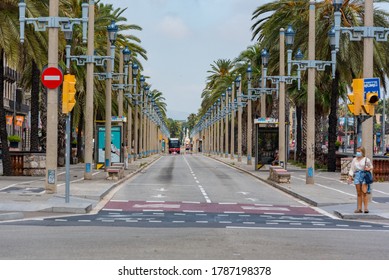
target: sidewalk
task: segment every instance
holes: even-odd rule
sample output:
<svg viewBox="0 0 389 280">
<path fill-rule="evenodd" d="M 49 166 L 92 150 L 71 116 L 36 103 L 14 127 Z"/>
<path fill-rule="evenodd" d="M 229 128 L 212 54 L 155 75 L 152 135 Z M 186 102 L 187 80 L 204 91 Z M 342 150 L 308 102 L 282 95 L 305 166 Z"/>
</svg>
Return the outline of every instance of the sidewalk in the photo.
<svg viewBox="0 0 389 280">
<path fill-rule="evenodd" d="M 291 178 L 290 183 L 278 183 L 268 180 L 269 174 L 269 166 L 265 166 L 260 170 L 254 170 L 254 165 L 248 166 L 246 157 L 242 157 L 242 162 L 237 162 L 237 156 L 232 160 L 229 155 L 227 158 L 216 155 L 211 155 L 210 157 L 249 174 L 307 203 L 312 206 L 318 207 L 328 213 L 344 219 L 377 220 L 386 220 L 389 222 L 389 182 L 375 182 L 373 185 L 372 200 L 369 204 L 369 214 L 354 214 L 357 199 L 354 184 L 348 184 L 340 180 L 340 172 L 330 172 L 315 170 L 314 179 L 316 184 L 310 185 L 305 184 L 306 176 L 306 170 L 289 164 L 287 167 L 288 172 L 291 173 Z M 255 162 L 253 158 L 252 162 Z"/>
<path fill-rule="evenodd" d="M 71 165 L 70 192 L 69 202 L 65 203 L 65 168 L 58 168 L 57 187 L 57 193 L 53 194 L 45 194 L 44 177 L 18 176 L 6 177 L 4 176 L 0 177 L 0 221 L 8 220 L 21 219 L 27 217 L 63 213 L 79 214 L 88 213 L 99 204 L 111 190 L 129 178 L 140 172 L 147 166 L 160 158 L 160 155 L 154 155 L 147 158 L 139 159 L 133 162 L 129 165 L 128 170 L 125 170 L 123 179 L 115 180 L 106 179 L 108 174 L 102 170 L 93 170 L 93 180 L 84 180 L 84 164 Z"/>
<path fill-rule="evenodd" d="M 153 162 L 159 159 L 161 155 L 154 155 L 150 157 L 134 161 L 125 172 L 125 177 L 118 181 L 106 179 L 106 172 L 94 170 L 93 180 L 83 180 L 84 164 L 72 165 L 71 170 L 70 199 L 69 203 L 65 203 L 65 176 L 64 168 L 58 169 L 58 186 L 56 194 L 46 194 L 44 187 L 44 177 L 0 177 L 0 221 L 26 218 L 38 215 L 50 215 L 67 213 L 80 214 L 98 210 L 99 202 L 108 199 L 107 195 L 112 189 L 140 171 Z M 212 155 L 210 157 L 249 174 L 295 197 L 332 215 L 345 219 L 376 220 L 389 222 L 389 183 L 373 183 L 373 200 L 369 205 L 370 214 L 355 214 L 356 202 L 356 196 L 355 187 L 344 182 L 340 181 L 340 171 L 335 173 L 315 170 L 315 185 L 305 185 L 305 170 L 291 165 L 286 166 L 292 176 L 289 184 L 281 184 L 268 180 L 269 170 L 267 165 L 259 171 L 254 171 L 254 165 L 248 166 L 246 157 L 242 158 L 242 162 L 238 162 L 236 156 L 234 160 L 220 156 Z"/>
</svg>

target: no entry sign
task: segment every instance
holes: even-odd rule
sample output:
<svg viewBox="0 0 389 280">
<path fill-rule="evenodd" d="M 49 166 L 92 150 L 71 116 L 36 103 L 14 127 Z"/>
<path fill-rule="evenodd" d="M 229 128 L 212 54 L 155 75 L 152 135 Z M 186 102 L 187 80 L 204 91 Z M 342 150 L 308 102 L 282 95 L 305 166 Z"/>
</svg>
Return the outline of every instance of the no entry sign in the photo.
<svg viewBox="0 0 389 280">
<path fill-rule="evenodd" d="M 41 78 L 42 84 L 46 87 L 50 89 L 55 89 L 59 87 L 62 84 L 63 80 L 63 75 L 61 70 L 55 67 L 48 67 L 50 68 L 46 68 L 42 73 Z"/>
</svg>

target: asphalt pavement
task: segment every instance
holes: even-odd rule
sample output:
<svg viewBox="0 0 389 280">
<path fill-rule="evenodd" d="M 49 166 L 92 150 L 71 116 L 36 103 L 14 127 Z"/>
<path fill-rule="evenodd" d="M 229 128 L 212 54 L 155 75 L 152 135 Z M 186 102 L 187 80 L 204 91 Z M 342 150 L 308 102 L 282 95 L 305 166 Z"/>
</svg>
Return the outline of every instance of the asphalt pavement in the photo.
<svg viewBox="0 0 389 280">
<path fill-rule="evenodd" d="M 56 194 L 46 194 L 44 186 L 45 178 L 41 177 L 22 176 L 0 177 L 0 221 L 21 219 L 36 216 L 91 213 L 98 210 L 101 204 L 104 204 L 109 197 L 109 193 L 116 187 L 136 174 L 160 158 L 160 155 L 154 155 L 147 158 L 139 159 L 131 163 L 124 173 L 124 178 L 116 180 L 108 179 L 107 173 L 102 170 L 93 170 L 93 180 L 83 180 L 84 164 L 71 165 L 70 193 L 69 202 L 65 202 L 65 168 L 58 168 L 58 185 Z M 330 172 L 315 170 L 315 184 L 309 186 L 305 182 L 306 170 L 289 164 L 287 168 L 291 175 L 290 183 L 276 183 L 268 179 L 269 175 L 269 167 L 265 166 L 260 170 L 254 170 L 254 165 L 247 166 L 246 158 L 242 158 L 242 162 L 238 162 L 236 156 L 234 159 L 222 157 L 218 155 L 212 155 L 211 158 L 223 162 L 232 168 L 236 168 L 269 184 L 330 215 L 345 219 L 354 219 L 389 222 L 389 182 L 378 182 L 373 184 L 372 200 L 369 206 L 370 213 L 355 214 L 356 202 L 355 187 L 340 180 L 340 172 Z M 189 153 L 176 156 L 191 156 Z"/>
</svg>

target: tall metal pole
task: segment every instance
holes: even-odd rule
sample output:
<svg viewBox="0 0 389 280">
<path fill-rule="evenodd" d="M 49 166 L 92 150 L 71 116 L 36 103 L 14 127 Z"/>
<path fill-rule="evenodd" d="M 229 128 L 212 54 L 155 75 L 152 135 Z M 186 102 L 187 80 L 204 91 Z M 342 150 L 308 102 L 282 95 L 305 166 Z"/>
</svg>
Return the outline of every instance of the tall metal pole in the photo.
<svg viewBox="0 0 389 280">
<path fill-rule="evenodd" d="M 138 118 L 139 112 L 138 98 L 137 93 L 136 76 L 134 79 L 134 88 L 135 104 L 135 108 L 134 127 L 134 160 L 138 159 L 139 145 L 138 125 L 139 123 Z"/>
<path fill-rule="evenodd" d="M 142 158 L 143 156 L 143 103 L 144 99 L 143 94 L 144 90 L 142 85 L 141 84 L 140 95 L 140 103 L 139 128 L 139 153 L 138 158 Z"/>
<path fill-rule="evenodd" d="M 382 131 L 381 135 L 382 151 L 383 156 L 386 152 L 386 143 L 385 139 L 386 125 L 385 120 L 386 122 L 386 91 L 383 91 L 383 112 Z"/>
<path fill-rule="evenodd" d="M 71 113 L 70 111 L 66 117 L 66 171 L 65 178 L 66 176 L 65 183 L 65 203 L 69 203 L 70 199 L 70 134 L 70 127 Z"/>
<path fill-rule="evenodd" d="M 237 94 L 238 106 L 238 162 L 242 162 L 242 103 L 241 94 L 242 80 L 240 79 L 239 87 L 238 90 Z"/>
<path fill-rule="evenodd" d="M 373 78 L 373 59 L 374 37 L 364 37 L 364 47 L 363 70 L 363 78 Z M 373 155 L 373 125 L 374 127 L 373 117 L 370 117 L 362 123 L 362 144 L 365 148 L 366 152 L 366 157 L 372 159 Z M 364 27 L 370 27 L 374 26 L 373 17 L 373 0 L 366 0 L 365 2 Z"/>
<path fill-rule="evenodd" d="M 234 109 L 235 103 L 234 101 L 235 97 L 235 84 L 233 81 L 232 85 L 231 98 L 232 109 L 231 114 L 231 143 L 230 147 L 231 153 L 231 159 L 234 159 L 235 141 L 234 123 L 235 117 L 235 107 Z"/>
<path fill-rule="evenodd" d="M 93 61 L 89 61 L 86 66 L 86 86 L 85 123 L 85 162 L 84 179 L 88 180 L 92 180 L 93 150 L 94 146 L 93 145 L 94 110 L 93 101 L 93 91 L 94 69 L 94 65 Z M 87 49 L 87 55 L 91 58 L 94 54 L 94 0 L 90 0 L 89 3 L 88 34 Z"/>
<path fill-rule="evenodd" d="M 119 84 L 123 85 L 124 81 L 124 74 L 123 76 L 124 70 L 124 60 L 123 47 L 120 48 L 119 61 L 119 74 L 120 72 L 119 80 Z M 123 89 L 119 89 L 117 98 L 118 106 L 118 115 L 121 119 L 124 115 L 124 110 L 123 105 L 124 93 Z M 122 121 L 118 124 L 121 128 L 121 132 L 120 147 L 117 148 L 121 150 L 120 154 L 121 156 L 120 161 L 121 161 L 123 157 L 123 163 L 126 159 L 127 160 L 124 156 L 128 157 L 126 152 L 125 152 L 123 148 L 124 138 L 124 122 Z"/>
<path fill-rule="evenodd" d="M 307 107 L 307 143 L 306 152 L 307 156 L 306 163 L 306 184 L 314 184 L 314 180 L 315 148 L 315 77 L 316 71 L 315 67 L 309 67 L 308 70 L 308 88 L 307 92 L 308 96 Z M 308 53 L 308 59 L 312 61 L 315 60 L 315 2 L 311 1 L 309 8 L 309 30 Z"/>
<path fill-rule="evenodd" d="M 216 127 L 216 144 L 217 142 L 216 149 L 216 154 L 219 155 L 220 149 L 220 120 L 217 120 Z M 218 117 L 220 112 L 219 106 L 216 106 L 216 117 Z"/>
<path fill-rule="evenodd" d="M 106 100 L 105 103 L 105 168 L 108 168 L 111 164 L 111 128 L 112 106 L 111 107 L 112 100 L 112 77 L 110 77 L 112 74 L 112 61 L 109 59 L 107 62 L 107 71 L 105 95 Z M 109 36 L 107 36 L 107 55 L 110 56 L 111 54 L 111 44 L 109 38 Z"/>
<path fill-rule="evenodd" d="M 247 115 L 247 165 L 251 165 L 252 163 L 252 110 L 251 91 L 251 80 L 249 79 L 248 83 L 249 85 L 248 87 L 247 112 L 248 110 Z M 262 103 L 261 106 L 262 108 Z"/>
<path fill-rule="evenodd" d="M 216 154 L 216 144 L 217 140 L 216 135 L 216 123 L 217 122 L 213 122 L 212 127 L 212 143 L 211 141 L 212 147 L 212 154 Z M 215 106 L 212 111 L 212 120 L 214 121 L 214 120 L 216 116 L 216 106 Z"/>
<path fill-rule="evenodd" d="M 45 187 L 46 193 L 57 193 L 57 164 L 58 142 L 58 88 L 56 89 L 48 89 L 47 94 L 47 128 L 46 151 L 46 180 Z M 48 67 L 54 67 L 58 68 L 58 27 L 48 27 Z M 59 0 L 51 0 L 49 7 L 49 17 L 58 17 L 59 5 Z"/>
<path fill-rule="evenodd" d="M 229 91 L 227 91 L 226 96 L 226 103 L 225 108 L 226 108 L 225 125 L 225 158 L 228 158 L 229 149 L 228 145 L 229 139 L 229 134 L 228 130 L 229 126 L 228 121 L 228 113 L 227 113 L 229 106 Z"/>
<path fill-rule="evenodd" d="M 224 109 L 223 98 L 221 98 L 220 111 L 220 156 L 223 157 L 224 157 L 224 126 L 224 122 L 222 116 L 223 111 Z"/>
<path fill-rule="evenodd" d="M 128 162 L 131 163 L 132 161 L 132 110 L 131 101 L 130 103 L 131 98 L 128 98 L 128 109 L 127 107 L 128 113 L 128 117 L 127 130 L 127 140 L 128 158 Z M 129 73 L 128 80 L 128 84 L 132 84 L 132 67 L 129 67 Z M 134 91 L 130 90 L 130 94 L 134 93 L 132 92 Z M 129 87 L 132 88 L 134 87 Z"/>
<path fill-rule="evenodd" d="M 286 167 L 287 159 L 286 155 L 285 138 L 285 82 L 280 80 L 279 95 L 279 141 L 278 145 L 279 159 L 280 165 Z M 280 64 L 279 69 L 279 73 L 280 77 L 285 76 L 285 32 L 282 27 L 280 30 L 280 47 L 279 62 Z"/>
</svg>

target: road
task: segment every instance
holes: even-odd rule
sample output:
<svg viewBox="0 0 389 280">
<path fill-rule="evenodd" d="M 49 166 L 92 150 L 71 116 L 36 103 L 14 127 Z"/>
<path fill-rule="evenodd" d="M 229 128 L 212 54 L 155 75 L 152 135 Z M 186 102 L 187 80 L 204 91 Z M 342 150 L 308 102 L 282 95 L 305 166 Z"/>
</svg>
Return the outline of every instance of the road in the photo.
<svg viewBox="0 0 389 280">
<path fill-rule="evenodd" d="M 13 259 L 387 259 L 389 255 L 389 245 L 387 241 L 389 233 L 389 226 L 385 225 L 335 219 L 319 209 L 310 207 L 290 196 L 254 178 L 231 167 L 203 156 L 191 155 L 173 155 L 163 157 L 139 174 L 123 184 L 111 194 L 107 203 L 90 215 L 74 215 L 3 223 L 0 229 L 0 259 Z"/>
</svg>

